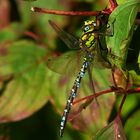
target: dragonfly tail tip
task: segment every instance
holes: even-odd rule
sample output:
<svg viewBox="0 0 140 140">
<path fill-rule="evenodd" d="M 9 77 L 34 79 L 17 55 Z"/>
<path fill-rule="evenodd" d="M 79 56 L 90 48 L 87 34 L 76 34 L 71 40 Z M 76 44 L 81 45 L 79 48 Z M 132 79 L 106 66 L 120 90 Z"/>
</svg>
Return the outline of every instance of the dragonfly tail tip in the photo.
<svg viewBox="0 0 140 140">
<path fill-rule="evenodd" d="M 63 137 L 63 133 L 61 129 L 59 134 L 61 138 Z"/>
</svg>

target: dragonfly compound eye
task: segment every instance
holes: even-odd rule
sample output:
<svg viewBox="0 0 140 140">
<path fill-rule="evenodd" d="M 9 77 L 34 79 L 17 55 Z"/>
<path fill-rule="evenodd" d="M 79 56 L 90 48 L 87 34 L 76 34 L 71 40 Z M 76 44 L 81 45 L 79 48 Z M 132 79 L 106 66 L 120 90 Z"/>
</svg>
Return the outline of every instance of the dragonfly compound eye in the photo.
<svg viewBox="0 0 140 140">
<path fill-rule="evenodd" d="M 90 30 L 90 26 L 88 24 L 86 27 L 85 25 L 84 31 L 86 32 Z"/>
</svg>

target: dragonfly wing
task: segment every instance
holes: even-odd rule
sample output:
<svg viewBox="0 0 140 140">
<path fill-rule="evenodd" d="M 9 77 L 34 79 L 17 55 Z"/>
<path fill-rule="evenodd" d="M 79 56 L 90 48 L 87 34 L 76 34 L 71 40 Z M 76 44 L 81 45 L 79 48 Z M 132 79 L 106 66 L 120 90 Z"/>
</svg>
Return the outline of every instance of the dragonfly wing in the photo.
<svg viewBox="0 0 140 140">
<path fill-rule="evenodd" d="M 62 41 L 71 49 L 79 49 L 79 40 L 77 39 L 73 36 L 61 29 L 52 21 L 50 20 L 48 21 L 49 23 L 59 36 Z"/>
<path fill-rule="evenodd" d="M 57 73 L 61 74 L 76 75 L 77 75 L 80 70 L 81 66 L 82 66 L 82 62 L 83 52 L 79 50 L 80 51 L 70 51 L 63 54 L 57 57 L 52 57 L 48 59 L 47 63 L 47 67 L 51 70 Z"/>
</svg>

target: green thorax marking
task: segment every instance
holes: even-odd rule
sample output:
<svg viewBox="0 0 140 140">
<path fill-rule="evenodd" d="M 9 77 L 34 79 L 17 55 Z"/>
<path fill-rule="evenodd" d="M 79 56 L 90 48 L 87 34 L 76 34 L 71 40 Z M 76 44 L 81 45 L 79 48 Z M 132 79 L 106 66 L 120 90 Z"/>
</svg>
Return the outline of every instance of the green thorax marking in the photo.
<svg viewBox="0 0 140 140">
<path fill-rule="evenodd" d="M 93 20 L 87 20 L 89 21 L 85 21 L 83 28 L 82 26 L 83 31 L 82 35 L 80 39 L 80 47 L 81 49 L 85 47 L 85 49 L 89 52 L 91 52 L 95 47 L 95 35 L 93 31 L 95 30 L 96 26 L 96 22 Z"/>
</svg>

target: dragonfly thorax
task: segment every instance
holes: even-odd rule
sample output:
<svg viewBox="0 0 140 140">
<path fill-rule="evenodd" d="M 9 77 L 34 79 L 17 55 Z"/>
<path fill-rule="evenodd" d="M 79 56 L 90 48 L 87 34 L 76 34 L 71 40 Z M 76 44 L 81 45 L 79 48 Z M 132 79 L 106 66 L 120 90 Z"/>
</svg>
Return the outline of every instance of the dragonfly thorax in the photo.
<svg viewBox="0 0 140 140">
<path fill-rule="evenodd" d="M 96 22 L 93 20 L 87 20 L 86 22 L 85 20 L 83 27 L 82 26 L 83 31 L 82 35 L 80 39 L 80 48 L 83 49 L 85 48 L 88 52 L 91 52 L 95 47 L 95 35 L 94 31 L 96 30 Z"/>
<path fill-rule="evenodd" d="M 85 20 L 83 27 L 82 28 L 83 32 L 81 37 L 80 40 L 80 48 L 82 49 L 86 49 L 86 51 L 91 52 L 95 47 L 95 35 L 94 31 L 96 30 L 96 25 L 97 27 L 95 20 L 87 20 L 86 22 Z"/>
<path fill-rule="evenodd" d="M 85 49 L 86 51 L 91 52 L 95 47 L 95 34 L 93 33 L 87 33 L 89 34 L 85 33 L 87 34 L 83 34 L 80 39 L 80 47 L 81 49 Z"/>
</svg>

